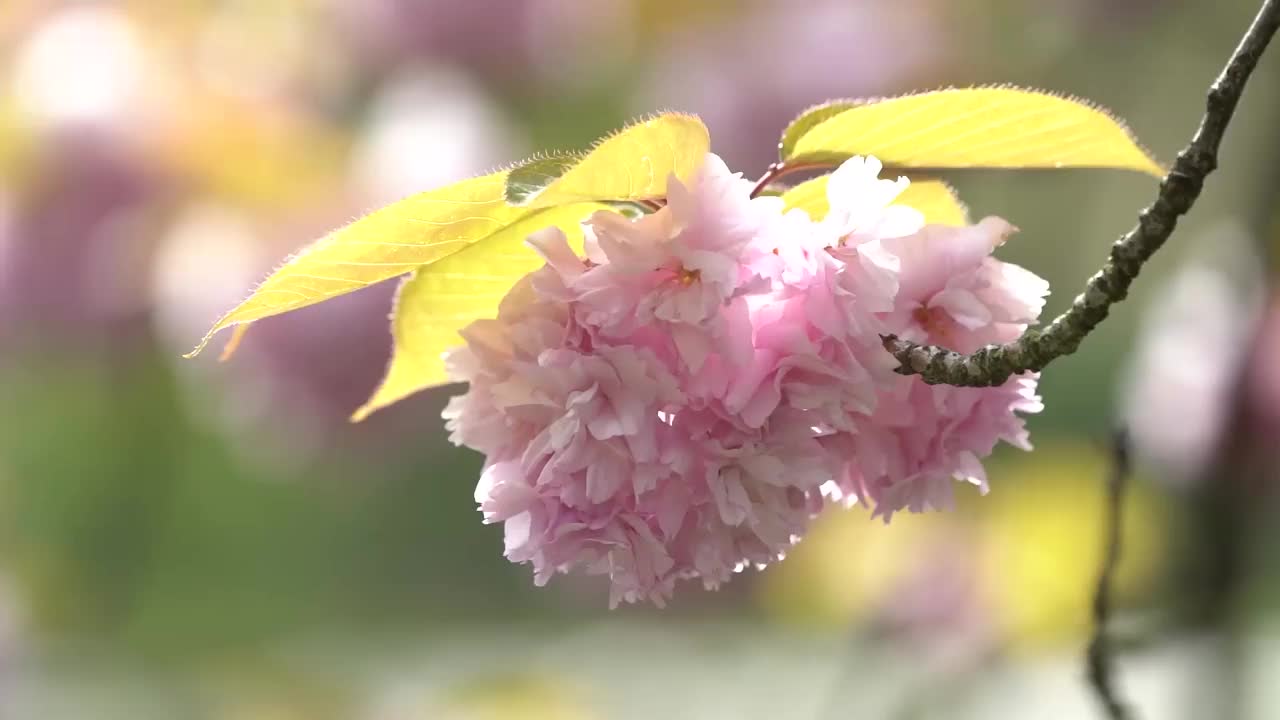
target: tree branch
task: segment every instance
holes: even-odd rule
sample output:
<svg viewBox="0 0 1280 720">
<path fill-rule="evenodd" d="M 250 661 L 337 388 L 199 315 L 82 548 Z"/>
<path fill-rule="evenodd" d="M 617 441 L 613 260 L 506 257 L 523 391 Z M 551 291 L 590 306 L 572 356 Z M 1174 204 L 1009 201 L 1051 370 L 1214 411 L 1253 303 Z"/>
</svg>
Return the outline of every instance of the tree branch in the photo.
<svg viewBox="0 0 1280 720">
<path fill-rule="evenodd" d="M 1111 720 L 1127 720 L 1129 713 L 1116 688 L 1111 642 L 1106 632 L 1111 612 L 1111 588 L 1122 549 L 1123 503 L 1131 462 L 1127 432 L 1119 429 L 1113 438 L 1111 462 L 1106 491 L 1104 541 L 1104 554 L 1093 600 L 1093 630 L 1086 654 L 1086 663 L 1089 682 L 1103 707 Z"/>
<path fill-rule="evenodd" d="M 1085 337 L 1106 318 L 1112 305 L 1123 300 L 1143 265 L 1170 237 L 1180 216 L 1188 212 L 1200 194 L 1205 177 L 1217 167 L 1219 146 L 1250 76 L 1280 23 L 1280 0 L 1266 0 L 1229 61 L 1208 91 L 1206 112 L 1197 131 L 1161 183 L 1155 202 L 1139 214 L 1139 223 L 1112 246 L 1107 262 L 1089 281 L 1069 309 L 1042 329 L 1030 329 L 1014 343 L 987 346 L 967 356 L 939 346 L 917 344 L 889 335 L 883 337 L 884 347 L 901 363 L 897 372 L 906 375 L 919 374 L 926 383 L 965 386 L 1000 386 L 1013 374 L 1040 370 L 1056 358 L 1073 353 Z"/>
</svg>

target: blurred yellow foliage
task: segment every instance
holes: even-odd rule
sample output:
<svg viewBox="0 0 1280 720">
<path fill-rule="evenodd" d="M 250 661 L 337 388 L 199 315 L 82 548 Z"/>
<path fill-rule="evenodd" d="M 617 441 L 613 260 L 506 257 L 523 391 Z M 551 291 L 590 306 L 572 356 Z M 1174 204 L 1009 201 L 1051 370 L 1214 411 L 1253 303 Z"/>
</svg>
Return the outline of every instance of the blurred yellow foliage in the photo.
<svg viewBox="0 0 1280 720">
<path fill-rule="evenodd" d="M 208 194 L 249 207 L 273 209 L 316 201 L 339 187 L 345 173 L 349 140 L 329 127 L 279 109 L 209 95 L 191 98 L 189 111 L 177 120 L 157 145 L 158 160 Z"/>
<path fill-rule="evenodd" d="M 819 519 L 805 539 L 783 562 L 772 566 L 763 574 L 760 600 L 767 611 L 784 622 L 813 627 L 829 627 L 866 619 L 912 568 L 912 559 L 920 557 L 933 544 L 944 539 L 956 526 L 951 516 L 939 514 L 919 515 L 899 513 L 887 527 L 878 519 L 873 519 L 865 508 L 856 507 L 850 510 L 830 509 Z"/>
<path fill-rule="evenodd" d="M 0 179 L 6 180 L 5 184 L 20 185 L 19 181 L 22 174 L 27 155 L 33 150 L 29 129 L 24 128 L 8 97 L 0 96 Z"/>
<path fill-rule="evenodd" d="M 990 467 L 992 491 L 984 498 L 966 487 L 957 487 L 958 508 L 955 512 L 920 515 L 898 514 L 887 527 L 861 509 L 828 512 L 785 562 L 770 568 L 763 576 L 759 601 L 768 613 L 785 622 L 821 628 L 869 620 L 893 602 L 904 581 L 920 577 L 919 569 L 935 549 L 970 544 L 967 553 L 975 560 L 977 600 L 1005 646 L 1013 650 L 1034 650 L 1080 638 L 1090 626 L 1089 606 L 1100 565 L 1102 548 L 1103 484 L 1107 467 L 1103 449 L 1065 444 L 1014 456 L 1003 454 Z M 1148 484 L 1133 482 L 1126 500 L 1123 548 L 1115 589 L 1121 600 L 1138 598 L 1160 576 L 1169 517 L 1160 498 Z"/>
<path fill-rule="evenodd" d="M 1102 448 L 1063 445 L 1005 458 L 991 468 L 993 491 L 974 506 L 981 514 L 983 585 L 1007 640 L 1014 649 L 1027 649 L 1077 638 L 1089 631 L 1091 600 L 1103 553 L 1104 497 L 1108 458 Z M 1167 508 L 1153 488 L 1137 479 L 1130 483 L 1124 506 L 1122 549 L 1114 590 L 1120 601 L 1137 599 L 1161 575 L 1169 520 Z"/>
<path fill-rule="evenodd" d="M 502 675 L 465 684 L 453 690 L 437 712 L 429 712 L 422 715 L 422 720 L 593 720 L 600 716 L 587 708 L 580 694 L 556 679 L 531 675 Z"/>
</svg>

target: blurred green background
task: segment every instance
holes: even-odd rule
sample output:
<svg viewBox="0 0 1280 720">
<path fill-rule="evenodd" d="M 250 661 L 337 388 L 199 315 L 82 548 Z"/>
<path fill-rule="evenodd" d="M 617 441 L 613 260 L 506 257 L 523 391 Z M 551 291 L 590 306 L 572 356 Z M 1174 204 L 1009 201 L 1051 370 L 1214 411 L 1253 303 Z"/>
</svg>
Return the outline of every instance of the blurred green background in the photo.
<svg viewBox="0 0 1280 720">
<path fill-rule="evenodd" d="M 1280 304 L 1270 289 L 1280 184 L 1280 51 L 1264 59 L 1227 138 L 1219 174 L 1125 305 L 1073 356 L 1056 363 L 1042 380 L 1048 410 L 1031 421 L 1035 453 L 999 452 L 992 462 L 990 497 L 964 496 L 956 512 L 872 522 L 862 509 L 829 515 L 788 560 L 712 594 L 686 586 L 667 611 L 630 607 L 608 612 L 603 584 L 562 576 L 543 589 L 501 557 L 501 529 L 482 525 L 471 498 L 481 458 L 448 445 L 439 415 L 450 389 L 422 394 L 355 426 L 345 419 L 373 388 L 389 356 L 389 285 L 261 323 L 230 364 L 180 359 L 214 320 L 291 251 L 369 208 L 547 149 L 576 149 L 642 113 L 669 108 L 702 114 L 729 165 L 754 177 L 771 161 L 778 132 L 802 108 L 829 98 L 1006 82 L 1091 98 L 1122 116 L 1160 160 L 1170 161 L 1198 123 L 1205 90 L 1257 9 L 1253 0 L 744 0 L 121 0 L 117 2 L 6 0 L 0 4 L 0 718 L 471 719 L 958 717 L 1069 718 L 1096 711 L 1082 679 L 1090 594 L 1101 554 L 1102 486 L 1111 427 L 1129 425 L 1141 463 L 1127 508 L 1119 624 L 1123 687 L 1147 717 L 1276 717 L 1280 712 L 1280 573 L 1273 487 L 1280 455 Z M 1023 230 L 1001 253 L 1047 277 L 1056 289 L 1046 313 L 1060 312 L 1155 189 L 1139 174 L 1075 171 L 1060 173 L 955 173 L 952 178 L 976 217 L 998 213 Z"/>
</svg>

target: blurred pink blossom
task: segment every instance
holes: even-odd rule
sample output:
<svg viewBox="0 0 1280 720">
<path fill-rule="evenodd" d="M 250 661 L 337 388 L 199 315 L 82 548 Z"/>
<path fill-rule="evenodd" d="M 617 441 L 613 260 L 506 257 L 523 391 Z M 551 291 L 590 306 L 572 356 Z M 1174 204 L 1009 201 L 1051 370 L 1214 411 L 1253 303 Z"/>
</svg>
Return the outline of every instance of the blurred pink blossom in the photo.
<svg viewBox="0 0 1280 720">
<path fill-rule="evenodd" d="M 484 77 L 520 83 L 532 80 L 552 85 L 574 85 L 591 79 L 602 70 L 620 63 L 632 52 L 630 3 L 619 0 L 593 0 L 590 4 L 568 0 L 466 0 L 370 0 L 358 3 L 331 1 L 340 30 L 369 65 L 389 67 L 415 63 L 433 63 L 459 66 Z"/>
<path fill-rule="evenodd" d="M 154 208 L 170 194 L 157 174 L 122 148 L 103 142 L 100 133 L 90 129 L 63 129 L 45 149 L 32 182 L 16 195 L 8 229 L 4 262 L 0 266 L 0 329 L 12 337 L 32 341 L 125 347 L 146 329 L 145 277 L 152 250 L 146 230 L 155 219 Z"/>
<path fill-rule="evenodd" d="M 1183 483 L 1198 478 L 1216 451 L 1233 405 L 1258 319 L 1256 258 L 1249 248 L 1248 239 L 1220 228 L 1213 233 L 1214 257 L 1191 259 L 1157 294 L 1146 310 L 1142 332 L 1129 367 L 1123 410 L 1137 452 L 1161 469 L 1160 477 Z M 1264 395 L 1267 380 L 1260 374 L 1254 392 Z"/>
<path fill-rule="evenodd" d="M 927 0 L 863 3 L 840 0 L 818 0 L 799 6 L 786 0 L 761 0 L 721 19 L 713 28 L 697 25 L 685 28 L 671 36 L 636 99 L 637 111 L 661 106 L 696 113 L 706 121 L 716 139 L 716 151 L 732 165 L 759 171 L 775 159 L 779 132 L 801 109 L 833 98 L 864 97 L 891 94 L 917 84 L 944 61 L 949 51 L 942 4 Z"/>
<path fill-rule="evenodd" d="M 1274 438 L 1280 435 L 1280 372 L 1276 358 L 1280 356 L 1280 295 L 1273 295 L 1263 313 L 1256 342 L 1248 358 L 1248 372 L 1246 383 L 1252 413 L 1259 423 L 1259 431 L 1262 437 Z M 1274 445 L 1269 445 L 1271 452 L 1276 452 Z"/>
<path fill-rule="evenodd" d="M 900 576 L 896 577 L 883 596 L 875 617 L 876 625 L 899 641 L 907 643 L 915 655 L 934 672 L 962 672 L 1000 644 L 1000 631 L 991 598 L 987 597 L 981 579 L 983 568 L 978 554 L 972 550 L 980 541 L 971 530 L 960 527 L 946 527 L 932 534 L 921 543 Z M 895 563 L 899 558 L 883 558 L 882 562 Z"/>
</svg>

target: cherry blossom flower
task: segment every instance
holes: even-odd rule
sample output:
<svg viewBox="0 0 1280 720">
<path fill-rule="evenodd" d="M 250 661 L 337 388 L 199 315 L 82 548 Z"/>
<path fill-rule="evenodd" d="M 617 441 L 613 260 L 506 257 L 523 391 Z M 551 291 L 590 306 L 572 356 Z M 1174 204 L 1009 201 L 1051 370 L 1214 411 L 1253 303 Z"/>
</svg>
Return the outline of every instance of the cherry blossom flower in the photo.
<svg viewBox="0 0 1280 720">
<path fill-rule="evenodd" d="M 1001 440 L 1026 448 L 1026 432 L 1017 413 L 1038 411 L 1034 376 L 1015 378 L 1001 388 L 940 388 L 894 373 L 895 361 L 881 347 L 881 332 L 966 346 L 1015 338 L 1038 315 L 1047 287 L 1038 277 L 988 256 L 1013 229 L 996 218 L 965 228 L 926 227 L 919 211 L 892 204 L 908 180 L 883 180 L 875 158 L 854 158 L 835 171 L 829 184 L 832 212 L 820 220 L 785 208 L 781 198 L 751 198 L 751 186 L 713 154 L 689 183 L 670 178 L 666 206 L 635 221 L 607 211 L 588 218 L 583 256 L 574 253 L 562 232 L 552 227 L 528 238 L 546 264 L 513 286 L 494 319 L 478 321 L 462 331 L 466 343 L 446 357 L 452 377 L 470 384 L 444 411 L 453 441 L 487 455 L 476 497 L 486 522 L 504 523 L 506 556 L 532 565 L 537 584 L 574 569 L 610 577 L 612 602 L 666 601 L 678 579 L 696 579 L 714 589 L 740 570 L 777 561 L 807 532 L 810 521 L 831 500 L 867 504 L 888 519 L 894 511 L 947 508 L 954 478 L 986 486 L 981 460 Z"/>
<path fill-rule="evenodd" d="M 1034 413 L 1043 408 L 1035 392 L 1036 374 L 1024 374 L 996 388 L 964 388 L 926 384 L 913 377 L 883 381 L 871 427 L 862 427 L 859 437 L 840 439 L 850 460 L 838 484 L 846 496 L 872 504 L 887 521 L 895 510 L 947 509 L 952 505 L 952 479 L 972 483 L 985 493 L 988 485 L 981 461 L 1002 440 L 1022 449 L 1030 449 L 1025 427 L 1017 412 Z M 913 235 L 882 241 L 901 263 L 893 311 L 879 315 L 887 331 L 906 339 L 945 346 L 967 354 L 987 344 L 1014 341 L 1038 316 L 1049 288 L 1046 282 L 1028 271 L 989 256 L 1016 229 L 1000 218 L 987 218 L 969 227 L 928 226 Z"/>
</svg>

